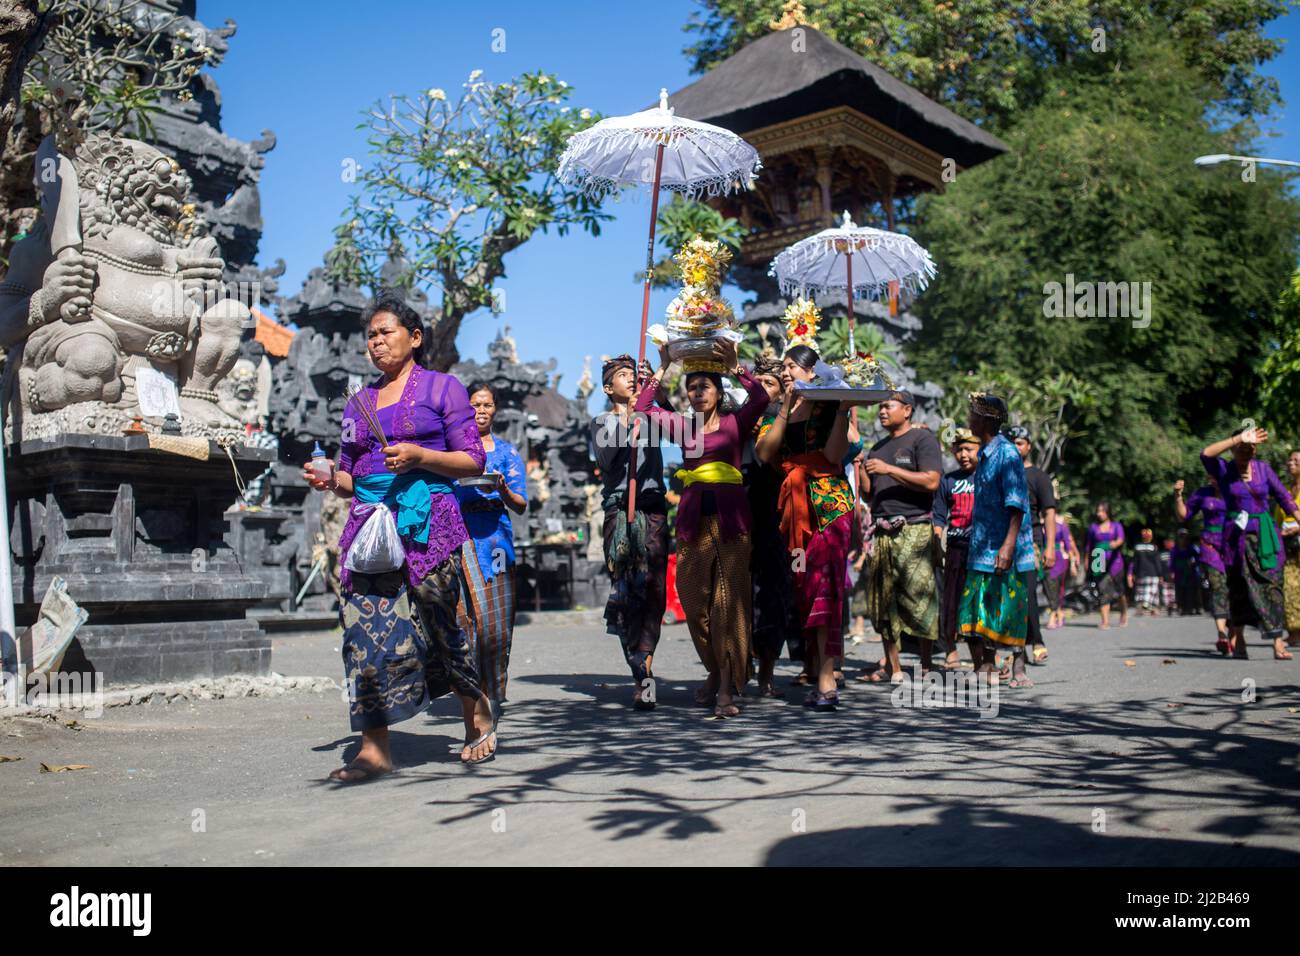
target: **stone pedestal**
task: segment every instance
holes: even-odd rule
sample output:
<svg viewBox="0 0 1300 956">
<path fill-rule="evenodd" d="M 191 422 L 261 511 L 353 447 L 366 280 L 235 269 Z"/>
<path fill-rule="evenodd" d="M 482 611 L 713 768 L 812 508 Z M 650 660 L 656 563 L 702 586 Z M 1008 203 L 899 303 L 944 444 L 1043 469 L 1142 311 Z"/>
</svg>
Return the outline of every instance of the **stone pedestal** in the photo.
<svg viewBox="0 0 1300 956">
<path fill-rule="evenodd" d="M 207 461 L 151 449 L 147 438 L 69 434 L 46 440 L 26 441 L 8 448 L 6 460 L 16 620 L 19 630 L 34 621 L 41 598 L 54 575 L 67 579 L 69 595 L 90 614 L 64 659 L 63 671 L 102 672 L 105 684 L 165 681 L 240 673 L 262 675 L 270 671 L 271 643 L 247 612 L 267 596 L 268 585 L 243 565 L 230 543 L 230 521 L 225 511 L 239 497 L 233 467 L 225 451 L 211 442 Z M 232 448 L 236 468 L 245 481 L 264 470 L 273 453 L 270 449 Z"/>
</svg>

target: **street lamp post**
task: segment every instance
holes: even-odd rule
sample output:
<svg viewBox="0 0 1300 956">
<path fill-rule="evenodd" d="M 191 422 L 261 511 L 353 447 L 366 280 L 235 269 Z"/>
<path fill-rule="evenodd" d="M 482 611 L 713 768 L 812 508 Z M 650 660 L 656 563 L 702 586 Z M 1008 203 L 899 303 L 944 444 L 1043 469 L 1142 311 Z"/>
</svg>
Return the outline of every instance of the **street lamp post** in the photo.
<svg viewBox="0 0 1300 956">
<path fill-rule="evenodd" d="M 1200 167 L 1207 167 L 1233 161 L 1295 167 L 1300 167 L 1300 162 L 1270 158 L 1243 156 L 1228 154 L 1212 154 L 1195 157 L 1194 164 Z"/>
</svg>

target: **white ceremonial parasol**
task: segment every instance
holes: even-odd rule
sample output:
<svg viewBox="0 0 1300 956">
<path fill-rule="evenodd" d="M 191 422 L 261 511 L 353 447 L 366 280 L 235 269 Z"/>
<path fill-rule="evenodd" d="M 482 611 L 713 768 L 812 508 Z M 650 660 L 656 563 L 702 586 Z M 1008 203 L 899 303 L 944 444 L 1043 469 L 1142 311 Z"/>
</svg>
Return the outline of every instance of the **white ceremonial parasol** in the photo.
<svg viewBox="0 0 1300 956">
<path fill-rule="evenodd" d="M 557 180 L 577 187 L 597 200 L 629 186 L 648 186 L 652 191 L 641 321 L 638 369 L 645 356 L 658 203 L 661 189 L 683 194 L 686 198 L 715 197 L 750 188 L 761 166 L 757 150 L 732 131 L 673 115 L 666 88 L 661 90 L 659 106 L 627 116 L 607 118 L 571 137 L 558 163 Z M 632 444 L 629 471 L 628 520 L 632 520 L 635 503 L 636 444 Z"/>
<path fill-rule="evenodd" d="M 772 262 L 769 275 L 777 278 L 782 292 L 788 294 L 846 290 L 848 306 L 849 354 L 854 355 L 854 296 L 879 299 L 888 292 L 891 284 L 915 294 L 924 290 L 937 271 L 930 254 L 908 235 L 854 225 L 846 210 L 840 225 L 817 233 L 793 244 L 778 254 Z"/>
</svg>

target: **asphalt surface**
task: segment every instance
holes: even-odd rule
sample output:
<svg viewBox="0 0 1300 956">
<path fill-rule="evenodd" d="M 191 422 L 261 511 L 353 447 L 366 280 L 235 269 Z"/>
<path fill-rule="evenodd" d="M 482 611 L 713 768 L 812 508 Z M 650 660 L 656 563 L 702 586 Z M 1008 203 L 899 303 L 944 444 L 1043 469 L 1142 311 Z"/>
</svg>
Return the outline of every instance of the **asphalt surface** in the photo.
<svg viewBox="0 0 1300 956">
<path fill-rule="evenodd" d="M 362 785 L 335 785 L 326 774 L 357 750 L 339 692 L 118 707 L 71 726 L 61 720 L 8 717 L 0 721 L 0 755 L 23 759 L 0 763 L 0 865 L 742 864 L 995 865 L 1297 865 L 1300 861 L 1300 818 L 1295 814 L 1300 765 L 1300 661 L 1274 662 L 1268 647 L 1252 636 L 1249 662 L 1218 658 L 1206 618 L 1134 619 L 1129 628 L 1100 632 L 1087 618 L 1047 635 L 1050 663 L 1030 670 L 1037 686 L 962 707 L 920 706 L 923 696 L 852 682 L 880 644 L 852 645 L 840 711 L 816 716 L 797 705 L 803 692 L 788 685 L 798 667 L 784 661 L 777 675 L 786 700 L 747 699 L 743 716 L 721 722 L 692 705 L 692 692 L 704 675 L 682 626 L 668 627 L 655 660 L 659 706 L 652 714 L 629 709 L 630 689 L 616 641 L 596 627 L 523 626 L 517 633 L 497 759 L 476 767 L 461 766 L 458 708 L 450 697 L 392 731 L 397 773 Z M 336 632 L 278 639 L 272 660 L 280 674 L 342 677 Z M 40 763 L 90 765 L 84 770 L 42 774 Z"/>
</svg>

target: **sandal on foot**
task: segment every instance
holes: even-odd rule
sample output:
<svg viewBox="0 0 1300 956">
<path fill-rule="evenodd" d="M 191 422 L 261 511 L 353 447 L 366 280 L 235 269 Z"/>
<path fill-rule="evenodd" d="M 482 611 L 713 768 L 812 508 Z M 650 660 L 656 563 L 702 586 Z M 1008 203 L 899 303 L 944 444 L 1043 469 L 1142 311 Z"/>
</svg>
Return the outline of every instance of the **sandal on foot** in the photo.
<svg viewBox="0 0 1300 956">
<path fill-rule="evenodd" d="M 811 706 L 815 712 L 830 712 L 836 710 L 838 705 L 838 694 L 834 692 L 827 694 L 818 693 L 814 702 Z"/>
<path fill-rule="evenodd" d="M 735 704 L 733 703 L 723 706 L 715 706 L 713 712 L 714 719 L 723 719 L 737 717 L 742 713 L 741 708 Z"/>
<path fill-rule="evenodd" d="M 365 782 L 390 772 L 391 768 L 385 769 L 353 762 L 330 773 L 329 779 L 338 782 L 347 784 Z"/>
<path fill-rule="evenodd" d="M 1048 652 L 1046 648 L 1040 646 L 1034 648 L 1027 662 L 1032 665 L 1041 666 L 1045 664 L 1048 658 Z"/>
<path fill-rule="evenodd" d="M 1028 688 L 1034 686 L 1034 682 L 1024 675 L 1014 676 L 1006 683 L 1009 688 Z"/>
<path fill-rule="evenodd" d="M 492 741 L 492 749 L 482 756 L 476 759 L 462 757 L 462 763 L 467 765 L 483 763 L 491 760 L 495 757 L 496 749 L 496 732 L 493 728 L 472 741 L 466 741 L 465 746 L 470 751 L 491 739 Z"/>
</svg>

